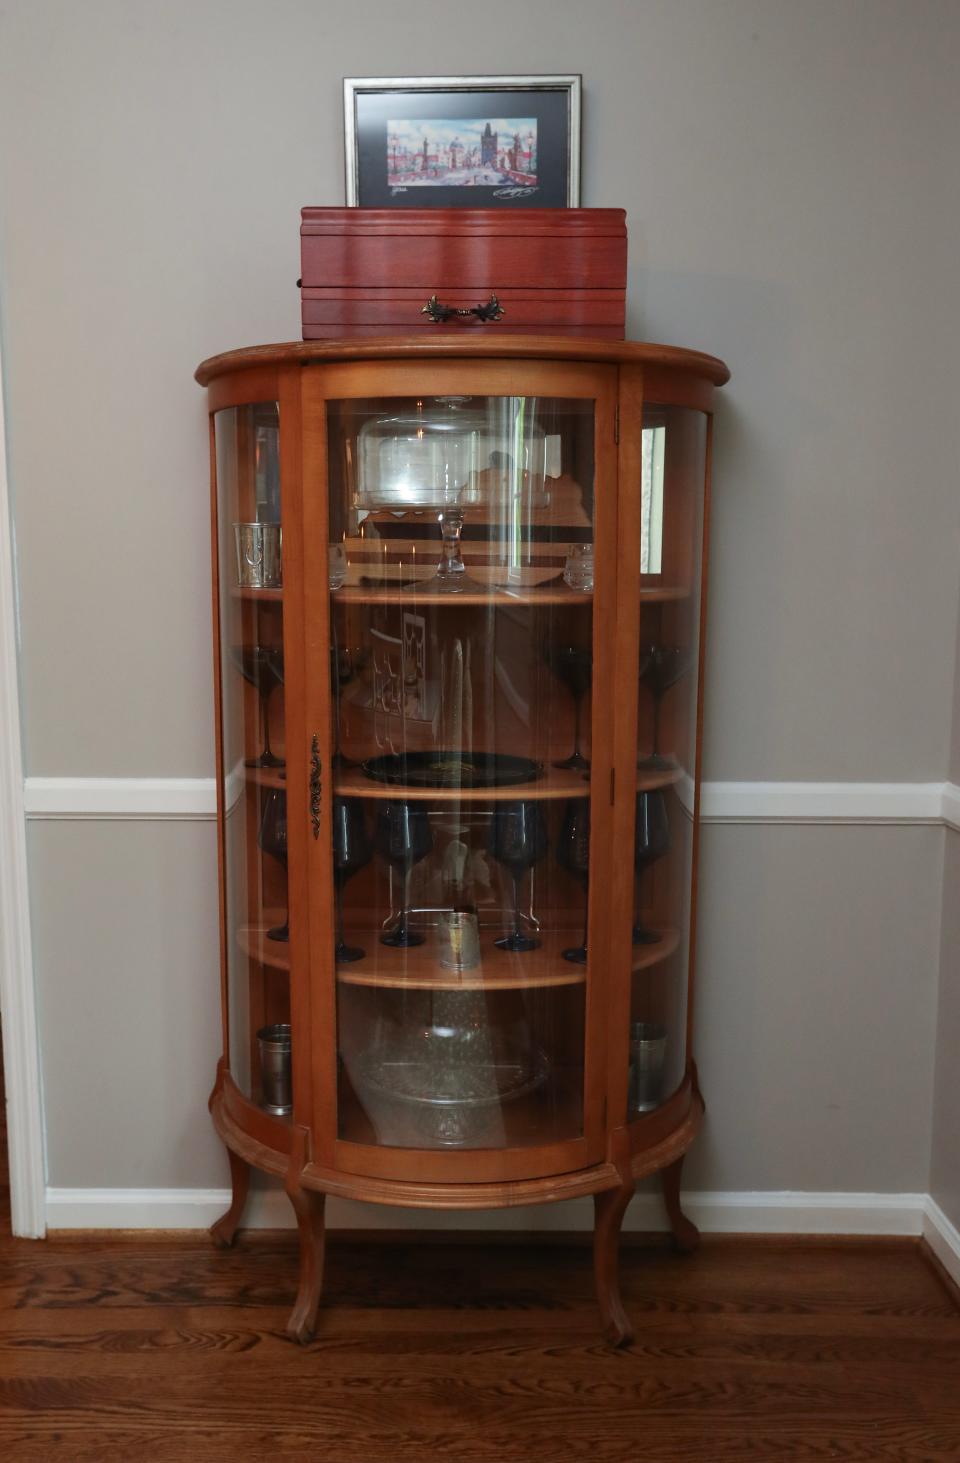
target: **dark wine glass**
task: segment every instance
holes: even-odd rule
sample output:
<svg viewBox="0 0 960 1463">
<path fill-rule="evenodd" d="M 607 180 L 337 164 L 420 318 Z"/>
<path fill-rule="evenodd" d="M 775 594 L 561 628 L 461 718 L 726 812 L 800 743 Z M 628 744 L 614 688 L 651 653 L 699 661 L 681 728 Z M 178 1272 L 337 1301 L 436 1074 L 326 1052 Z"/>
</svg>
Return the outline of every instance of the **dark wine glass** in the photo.
<svg viewBox="0 0 960 1463">
<path fill-rule="evenodd" d="M 634 864 L 638 879 L 644 870 L 668 851 L 670 844 L 669 822 L 664 794 L 658 790 L 639 792 L 636 801 Z M 655 944 L 661 940 L 660 934 L 646 927 L 640 917 L 638 899 L 636 920 L 632 934 L 633 944 Z"/>
<path fill-rule="evenodd" d="M 650 687 L 654 702 L 653 747 L 650 755 L 637 761 L 638 769 L 646 771 L 670 771 L 675 765 L 673 760 L 662 755 L 659 750 L 660 709 L 664 695 L 688 670 L 692 661 L 692 651 L 683 647 L 651 645 L 640 649 L 639 677 Z"/>
<path fill-rule="evenodd" d="M 513 933 L 494 941 L 497 948 L 519 952 L 537 949 L 541 944 L 540 939 L 523 934 L 519 907 L 519 884 L 525 872 L 531 869 L 545 855 L 547 844 L 547 831 L 543 813 L 536 801 L 520 801 L 495 805 L 489 832 L 488 852 L 510 872 L 513 885 Z"/>
<path fill-rule="evenodd" d="M 574 749 L 570 756 L 553 764 L 557 769 L 588 771 L 591 763 L 581 752 L 581 713 L 583 699 L 592 682 L 592 649 L 571 645 L 548 645 L 546 658 L 551 669 L 569 688 L 573 697 L 575 710 Z"/>
<path fill-rule="evenodd" d="M 362 801 L 356 799 L 334 798 L 332 812 L 333 846 L 333 873 L 336 897 L 336 932 L 335 959 L 339 962 L 353 962 L 362 959 L 366 952 L 360 947 L 347 945 L 344 939 L 342 896 L 344 887 L 350 878 L 370 861 L 372 849 L 367 830 Z"/>
<path fill-rule="evenodd" d="M 557 850 L 557 857 L 559 864 L 580 879 L 584 888 L 585 901 L 583 938 L 580 946 L 566 949 L 562 952 L 563 958 L 573 963 L 586 964 L 587 957 L 590 822 L 590 803 L 588 798 L 570 800 L 567 804 Z"/>
<path fill-rule="evenodd" d="M 260 757 L 246 760 L 245 766 L 260 768 L 284 768 L 284 760 L 272 754 L 269 736 L 269 699 L 276 686 L 282 683 L 282 648 L 256 645 L 231 646 L 231 657 L 243 676 L 259 692 L 263 727 L 264 747 Z M 278 663 L 280 668 L 279 675 L 277 669 Z"/>
<path fill-rule="evenodd" d="M 383 944 L 395 947 L 406 947 L 423 944 L 423 936 L 410 929 L 408 918 L 408 890 L 410 873 L 415 865 L 432 850 L 433 838 L 426 808 L 410 802 L 400 801 L 388 801 L 378 811 L 376 837 L 377 848 L 386 862 L 399 873 L 402 881 L 402 896 L 400 916 L 396 925 L 380 938 Z"/>
<path fill-rule="evenodd" d="M 261 850 L 277 859 L 286 873 L 287 867 L 287 806 L 285 789 L 273 788 L 266 791 L 258 838 Z M 289 914 L 282 925 L 267 930 L 267 937 L 273 940 L 285 942 L 289 940 Z"/>
</svg>

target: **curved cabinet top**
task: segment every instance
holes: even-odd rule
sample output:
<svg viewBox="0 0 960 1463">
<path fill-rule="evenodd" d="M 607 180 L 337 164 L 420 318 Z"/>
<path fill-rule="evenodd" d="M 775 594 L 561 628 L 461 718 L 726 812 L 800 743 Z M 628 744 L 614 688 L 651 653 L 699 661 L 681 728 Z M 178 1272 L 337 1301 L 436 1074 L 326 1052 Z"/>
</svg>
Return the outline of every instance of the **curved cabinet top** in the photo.
<svg viewBox="0 0 960 1463">
<path fill-rule="evenodd" d="M 422 335 L 327 341 L 292 342 L 238 349 L 208 358 L 198 367 L 194 377 L 203 387 L 221 376 L 253 368 L 326 362 L 396 359 L 451 359 L 482 358 L 546 359 L 649 366 L 695 378 L 712 386 L 721 386 L 729 380 L 730 372 L 723 361 L 700 352 L 652 343 L 535 335 L 489 335 L 464 337 L 460 332 L 424 339 Z"/>
</svg>

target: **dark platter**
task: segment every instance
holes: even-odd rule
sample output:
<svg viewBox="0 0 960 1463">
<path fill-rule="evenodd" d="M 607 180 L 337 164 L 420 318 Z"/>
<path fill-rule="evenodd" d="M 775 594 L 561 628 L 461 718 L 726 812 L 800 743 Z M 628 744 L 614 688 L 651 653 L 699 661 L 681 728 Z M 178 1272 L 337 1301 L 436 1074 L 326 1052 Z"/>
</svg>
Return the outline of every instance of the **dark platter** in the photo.
<svg viewBox="0 0 960 1463">
<path fill-rule="evenodd" d="M 383 783 L 421 787 L 455 787 L 474 788 L 518 785 L 538 779 L 544 770 L 542 764 L 527 758 L 506 754 L 434 750 L 385 755 L 369 759 L 363 763 L 363 773 L 371 779 Z"/>
</svg>

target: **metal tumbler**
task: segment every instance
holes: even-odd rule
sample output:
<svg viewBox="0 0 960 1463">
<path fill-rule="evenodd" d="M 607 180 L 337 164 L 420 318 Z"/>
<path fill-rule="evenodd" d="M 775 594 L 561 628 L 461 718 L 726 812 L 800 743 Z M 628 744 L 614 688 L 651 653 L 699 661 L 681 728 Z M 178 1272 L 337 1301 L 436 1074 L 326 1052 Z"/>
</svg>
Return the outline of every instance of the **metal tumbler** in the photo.
<svg viewBox="0 0 960 1463">
<path fill-rule="evenodd" d="M 281 525 L 277 523 L 252 523 L 236 522 L 234 526 L 236 545 L 238 585 L 244 588 L 278 588 L 282 586 L 282 534 Z"/>
<path fill-rule="evenodd" d="M 479 928 L 476 913 L 454 911 L 441 913 L 439 921 L 440 963 L 444 967 L 458 972 L 474 969 L 480 962 Z"/>
<path fill-rule="evenodd" d="M 289 1116 L 292 1112 L 291 1044 L 291 1025 L 282 1023 L 263 1027 L 257 1033 L 260 1058 L 261 1082 L 264 1110 L 276 1116 Z"/>
<path fill-rule="evenodd" d="M 630 1064 L 628 1098 L 629 1111 L 634 1115 L 654 1110 L 662 1099 L 667 1031 L 665 1025 L 649 1022 L 634 1022 L 630 1028 Z"/>
</svg>

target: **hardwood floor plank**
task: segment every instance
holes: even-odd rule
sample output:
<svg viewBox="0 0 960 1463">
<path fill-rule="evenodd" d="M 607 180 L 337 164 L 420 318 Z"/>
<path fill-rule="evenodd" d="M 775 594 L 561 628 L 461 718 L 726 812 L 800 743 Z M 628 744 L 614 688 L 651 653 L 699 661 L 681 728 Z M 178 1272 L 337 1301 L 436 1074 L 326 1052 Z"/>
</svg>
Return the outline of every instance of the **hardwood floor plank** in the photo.
<svg viewBox="0 0 960 1463">
<path fill-rule="evenodd" d="M 623 1246 L 623 1296 L 638 1333 L 632 1346 L 614 1353 L 599 1338 L 589 1249 L 556 1236 L 541 1245 L 472 1238 L 469 1244 L 333 1237 L 318 1337 L 306 1348 L 291 1343 L 284 1329 L 296 1289 L 296 1248 L 291 1234 L 242 1235 L 234 1251 L 215 1251 L 205 1235 L 62 1234 L 41 1243 L 10 1240 L 7 1215 L 0 1212 L 0 1456 L 4 1463 L 305 1463 L 758 1463 L 836 1459 L 861 1463 L 958 1463 L 960 1454 L 960 1308 L 914 1241 L 706 1240 L 696 1256 L 678 1257 L 659 1238 Z"/>
</svg>

